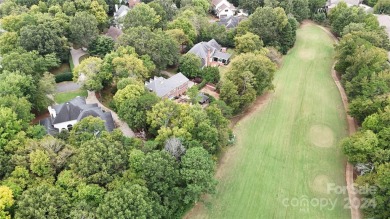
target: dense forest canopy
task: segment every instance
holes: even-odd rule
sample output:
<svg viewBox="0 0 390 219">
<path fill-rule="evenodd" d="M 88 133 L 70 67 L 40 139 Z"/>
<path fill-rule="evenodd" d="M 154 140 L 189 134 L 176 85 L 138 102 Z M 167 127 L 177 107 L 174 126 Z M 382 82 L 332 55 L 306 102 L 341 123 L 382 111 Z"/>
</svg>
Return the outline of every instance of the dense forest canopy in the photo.
<svg viewBox="0 0 390 219">
<path fill-rule="evenodd" d="M 379 191 L 374 198 L 379 201 L 376 209 L 365 209 L 368 216 L 388 217 L 389 159 L 390 155 L 389 138 L 389 92 L 390 84 L 387 54 L 390 44 L 385 31 L 380 27 L 374 15 L 368 14 L 358 8 L 340 4 L 326 16 L 322 9 L 326 0 L 294 0 L 290 1 L 268 0 L 232 0 L 232 4 L 250 14 L 234 28 L 228 28 L 210 20 L 213 5 L 207 0 L 148 0 L 136 5 L 121 19 L 116 19 L 114 13 L 118 2 L 110 0 L 4 0 L 0 5 L 0 207 L 0 218 L 171 218 L 180 217 L 200 198 L 201 193 L 214 193 L 216 182 L 214 178 L 215 164 L 221 151 L 235 140 L 227 119 L 250 106 L 256 97 L 273 88 L 272 82 L 280 60 L 280 53 L 285 54 L 294 46 L 299 22 L 309 18 L 329 24 L 335 34 L 342 38 L 336 48 L 336 70 L 340 73 L 350 101 L 350 112 L 363 126 L 358 133 L 342 142 L 342 147 L 350 162 L 374 167 L 372 171 L 357 178 L 358 185 L 369 184 L 378 187 Z M 88 48 L 89 57 L 74 68 L 70 76 L 76 82 L 82 74 L 86 77 L 81 88 L 92 91 L 110 90 L 112 100 L 109 105 L 131 129 L 144 134 L 142 139 L 125 137 L 119 129 L 109 132 L 105 130 L 104 121 L 94 117 L 88 117 L 79 122 L 70 130 L 50 137 L 42 126 L 30 124 L 33 118 L 43 113 L 54 101 L 49 97 L 56 89 L 58 77 L 48 73 L 62 64 L 72 63 L 69 52 L 71 48 Z M 187 78 L 201 78 L 203 82 L 189 90 L 190 104 L 179 104 L 171 100 L 160 98 L 146 89 L 144 83 L 155 76 L 161 76 L 160 71 L 176 65 Z M 227 70 L 223 74 L 218 67 L 201 67 L 202 63 L 198 56 L 184 53 L 196 44 L 212 39 L 235 53 Z M 220 95 L 220 100 L 211 99 L 210 105 L 204 108 L 198 104 L 198 90 L 207 83 L 215 84 Z M 387 0 L 367 1 L 379 13 L 389 13 Z M 110 26 L 122 27 L 123 34 L 116 40 L 104 35 Z"/>
</svg>

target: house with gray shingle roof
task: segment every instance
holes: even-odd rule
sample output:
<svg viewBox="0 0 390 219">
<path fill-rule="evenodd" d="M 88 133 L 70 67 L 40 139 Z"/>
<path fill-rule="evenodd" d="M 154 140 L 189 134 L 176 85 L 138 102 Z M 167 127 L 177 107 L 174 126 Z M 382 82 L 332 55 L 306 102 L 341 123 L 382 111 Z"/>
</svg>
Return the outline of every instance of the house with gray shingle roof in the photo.
<svg viewBox="0 0 390 219">
<path fill-rule="evenodd" d="M 145 82 L 145 87 L 150 91 L 156 93 L 156 95 L 162 98 L 167 98 L 172 99 L 181 95 L 185 93 L 189 87 L 189 79 L 181 73 L 178 73 L 167 79 L 166 79 L 162 77 L 155 77 L 149 81 Z"/>
<path fill-rule="evenodd" d="M 226 0 L 212 0 L 212 8 L 214 12 L 219 18 L 226 17 L 230 17 L 234 15 L 236 11 L 236 10 L 235 6 Z"/>
<path fill-rule="evenodd" d="M 240 15 L 241 16 L 236 15 L 238 16 L 233 16 L 225 18 L 222 18 L 216 23 L 222 26 L 224 26 L 229 29 L 234 28 L 236 28 L 240 22 L 248 18 L 246 17 L 248 16 Z"/>
<path fill-rule="evenodd" d="M 67 102 L 62 104 L 47 107 L 50 114 L 50 117 L 43 119 L 39 123 L 44 126 L 49 134 L 53 135 L 60 132 L 64 130 L 70 130 L 76 123 L 89 116 L 98 117 L 105 122 L 105 126 L 107 131 L 111 131 L 115 128 L 115 124 L 111 112 L 105 112 L 96 104 L 86 104 L 86 101 L 84 97 L 79 97 L 79 96 Z"/>
<path fill-rule="evenodd" d="M 122 5 L 119 7 L 120 8 L 115 11 L 117 12 L 114 12 L 114 17 L 116 20 L 126 16 L 127 14 L 130 10 L 130 8 L 129 7 L 125 5 Z"/>
<path fill-rule="evenodd" d="M 120 29 L 124 28 L 123 27 L 123 22 L 126 16 L 130 10 L 130 8 L 129 7 L 125 5 L 121 5 L 118 10 L 118 5 L 115 5 L 115 9 L 116 11 L 114 13 L 114 22 L 116 27 Z"/>
<path fill-rule="evenodd" d="M 325 5 L 326 12 L 329 12 L 331 9 L 336 7 L 340 2 L 344 2 L 346 3 L 348 7 L 356 6 L 359 7 L 359 5 L 364 1 L 362 0 L 327 0 L 327 1 Z"/>
<path fill-rule="evenodd" d="M 226 65 L 229 63 L 231 55 L 230 54 L 225 52 L 226 48 L 224 48 L 213 39 L 208 42 L 201 42 L 193 46 L 188 52 L 196 55 L 201 59 L 202 63 L 202 67 L 209 66 L 211 66 L 213 63 L 217 65 L 221 64 Z"/>
</svg>

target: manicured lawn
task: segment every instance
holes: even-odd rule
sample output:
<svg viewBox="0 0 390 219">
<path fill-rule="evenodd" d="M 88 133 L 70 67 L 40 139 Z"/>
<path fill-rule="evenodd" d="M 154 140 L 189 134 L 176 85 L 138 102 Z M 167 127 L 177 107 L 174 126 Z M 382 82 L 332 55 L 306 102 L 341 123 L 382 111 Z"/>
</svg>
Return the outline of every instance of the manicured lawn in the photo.
<svg viewBox="0 0 390 219">
<path fill-rule="evenodd" d="M 338 146 L 339 141 L 347 135 L 347 127 L 345 115 L 339 93 L 332 79 L 330 70 L 333 62 L 334 51 L 331 38 L 317 26 L 309 24 L 301 28 L 298 32 L 296 45 L 284 59 L 282 67 L 276 74 L 274 82 L 276 90 L 271 94 L 269 102 L 261 109 L 239 123 L 235 129 L 238 143 L 226 152 L 222 166 L 218 169 L 217 176 L 219 180 L 216 194 L 205 200 L 206 204 L 199 208 L 195 208 L 189 218 L 290 218 L 294 219 L 307 218 L 350 218 L 350 210 L 345 208 L 347 195 L 328 192 L 328 187 L 333 183 L 340 186 L 345 186 L 345 167 L 343 154 Z M 316 206 L 317 200 L 325 203 L 327 199 L 328 205 L 322 207 Z M 329 200 L 336 202 L 333 210 Z M 307 207 L 305 200 L 311 202 Z"/>
<path fill-rule="evenodd" d="M 55 94 L 54 99 L 56 103 L 63 103 L 68 101 L 78 96 L 81 96 L 86 97 L 87 95 L 87 91 L 85 90 L 75 90 L 77 91 L 73 91 L 60 93 Z"/>
</svg>

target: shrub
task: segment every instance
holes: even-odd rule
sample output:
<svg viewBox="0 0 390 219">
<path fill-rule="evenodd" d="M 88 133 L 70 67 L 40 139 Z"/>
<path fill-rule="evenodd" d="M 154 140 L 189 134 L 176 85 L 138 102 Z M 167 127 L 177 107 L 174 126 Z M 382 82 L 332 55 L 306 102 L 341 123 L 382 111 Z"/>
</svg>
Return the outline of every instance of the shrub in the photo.
<svg viewBox="0 0 390 219">
<path fill-rule="evenodd" d="M 206 87 L 204 86 L 208 83 L 206 82 L 208 81 L 204 80 L 202 82 L 197 85 L 199 89 L 199 90 L 203 88 L 204 87 Z"/>
<path fill-rule="evenodd" d="M 319 13 L 315 13 L 313 16 L 313 20 L 318 23 L 322 23 L 326 20 L 326 16 L 324 12 L 317 12 Z"/>
<path fill-rule="evenodd" d="M 220 79 L 220 75 L 218 67 L 204 67 L 202 70 L 202 78 L 206 81 L 214 84 L 218 83 Z"/>
<path fill-rule="evenodd" d="M 180 58 L 179 63 L 179 71 L 184 75 L 187 77 L 192 78 L 198 77 L 200 73 L 200 69 L 202 65 L 201 59 L 197 56 L 191 53 L 187 53 Z"/>
<path fill-rule="evenodd" d="M 66 72 L 62 73 L 55 75 L 55 82 L 58 83 L 65 81 L 72 81 L 73 77 L 73 74 L 70 72 Z"/>
</svg>

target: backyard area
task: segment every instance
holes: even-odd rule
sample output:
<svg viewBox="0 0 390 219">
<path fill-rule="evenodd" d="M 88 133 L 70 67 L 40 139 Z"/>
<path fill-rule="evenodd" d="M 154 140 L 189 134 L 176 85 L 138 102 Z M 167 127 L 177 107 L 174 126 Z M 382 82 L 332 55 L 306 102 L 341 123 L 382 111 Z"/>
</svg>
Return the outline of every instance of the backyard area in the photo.
<svg viewBox="0 0 390 219">
<path fill-rule="evenodd" d="M 59 104 L 61 103 L 65 103 L 65 102 L 69 101 L 78 96 L 86 97 L 87 95 L 87 91 L 85 90 L 79 89 L 81 90 L 70 91 L 66 92 L 56 93 L 54 96 L 54 101 Z"/>
<path fill-rule="evenodd" d="M 52 69 L 50 72 L 55 75 L 57 84 L 56 91 L 53 95 L 54 99 L 55 102 L 59 104 L 59 103 L 63 103 L 68 101 L 78 96 L 86 97 L 87 95 L 87 91 L 82 89 L 81 85 L 72 81 L 72 71 L 74 67 L 73 59 L 71 54 L 69 57 L 69 63 L 65 63 L 61 64 L 58 68 Z M 80 62 L 86 58 L 88 58 L 88 54 L 80 53 L 80 55 L 79 62 Z"/>
<path fill-rule="evenodd" d="M 186 218 L 336 218 L 350 218 L 350 210 L 344 207 L 348 204 L 347 193 L 339 194 L 329 191 L 329 185 L 345 186 L 345 159 L 338 145 L 339 141 L 347 135 L 347 127 L 346 116 L 338 90 L 331 76 L 334 52 L 332 39 L 318 26 L 311 24 L 305 24 L 298 30 L 296 45 L 284 58 L 283 64 L 276 74 L 274 82 L 275 90 L 270 93 L 269 98 L 264 104 L 237 124 L 234 131 L 237 137 L 237 144 L 227 151 L 220 162 L 217 172 L 218 184 L 216 194 L 206 197 L 200 202 L 187 214 Z M 314 205 L 321 200 L 325 205 Z M 223 74 L 226 69 L 220 69 Z"/>
</svg>

